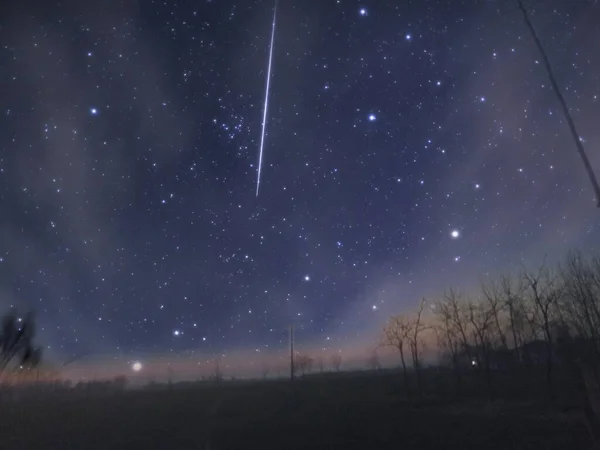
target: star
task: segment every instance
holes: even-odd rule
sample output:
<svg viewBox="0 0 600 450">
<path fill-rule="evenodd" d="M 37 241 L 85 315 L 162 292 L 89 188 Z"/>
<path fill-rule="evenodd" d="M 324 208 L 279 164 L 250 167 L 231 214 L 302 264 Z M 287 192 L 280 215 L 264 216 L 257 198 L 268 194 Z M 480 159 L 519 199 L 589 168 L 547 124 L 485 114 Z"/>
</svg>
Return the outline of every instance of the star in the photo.
<svg viewBox="0 0 600 450">
<path fill-rule="evenodd" d="M 459 230 L 455 229 L 453 230 L 452 230 L 450 234 L 453 239 L 456 239 L 460 237 L 460 233 Z"/>
<path fill-rule="evenodd" d="M 131 366 L 131 367 L 134 372 L 138 372 L 142 370 L 143 366 L 141 362 L 137 361 L 135 361 Z"/>
<path fill-rule="evenodd" d="M 371 114 L 368 116 L 368 120 L 372 122 L 376 120 L 376 116 L 375 114 Z"/>
<path fill-rule="evenodd" d="M 175 329 L 177 330 L 173 330 L 173 335 L 177 337 L 178 336 L 182 335 L 183 333 L 179 330 Z"/>
<path fill-rule="evenodd" d="M 410 34 L 406 34 L 405 37 L 406 40 L 409 41 L 412 39 L 412 35 Z"/>
<path fill-rule="evenodd" d="M 308 282 L 309 280 L 310 282 L 310 277 L 309 275 L 305 275 L 304 278 L 304 280 Z"/>
<path fill-rule="evenodd" d="M 366 9 L 367 8 L 360 8 L 359 11 L 360 16 L 367 16 L 368 12 Z"/>
<path fill-rule="evenodd" d="M 90 111 L 89 109 L 91 115 L 97 115 L 98 113 L 98 109 L 94 107 L 92 107 L 91 109 L 90 107 Z"/>
</svg>

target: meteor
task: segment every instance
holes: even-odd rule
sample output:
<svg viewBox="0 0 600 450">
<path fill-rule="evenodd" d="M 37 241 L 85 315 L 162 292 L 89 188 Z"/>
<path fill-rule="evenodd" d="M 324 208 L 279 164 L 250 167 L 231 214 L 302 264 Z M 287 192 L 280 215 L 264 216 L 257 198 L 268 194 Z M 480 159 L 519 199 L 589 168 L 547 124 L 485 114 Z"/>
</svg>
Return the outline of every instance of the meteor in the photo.
<svg viewBox="0 0 600 450">
<path fill-rule="evenodd" d="M 269 97 L 272 61 L 275 32 L 277 5 L 277 0 L 276 0 L 274 10 L 271 37 L 269 55 L 267 75 L 263 113 L 262 129 L 260 145 L 257 177 L 256 190 L 256 197 L 258 197 L 260 185 L 260 180 L 262 167 L 263 153 L 265 138 L 265 134 L 267 118 L 267 114 Z"/>
</svg>

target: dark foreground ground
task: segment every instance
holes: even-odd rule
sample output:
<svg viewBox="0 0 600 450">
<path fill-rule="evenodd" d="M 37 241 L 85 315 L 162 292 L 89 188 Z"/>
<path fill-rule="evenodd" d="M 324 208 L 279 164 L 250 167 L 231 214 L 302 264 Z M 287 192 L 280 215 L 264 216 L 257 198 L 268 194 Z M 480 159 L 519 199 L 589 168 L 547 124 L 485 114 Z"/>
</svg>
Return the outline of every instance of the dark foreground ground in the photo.
<svg viewBox="0 0 600 450">
<path fill-rule="evenodd" d="M 0 449 L 125 449 L 129 450 L 228 449 L 424 449 L 562 449 L 574 450 L 591 448 L 584 424 L 560 408 L 545 406 L 531 394 L 535 390 L 525 386 L 492 403 L 467 393 L 458 400 L 447 395 L 428 395 L 426 399 L 408 401 L 397 373 L 331 374 L 303 379 L 296 382 L 270 381 L 244 384 L 224 383 L 218 386 L 188 385 L 159 390 L 131 391 L 98 394 L 73 393 L 34 395 L 19 400 L 0 403 Z"/>
</svg>

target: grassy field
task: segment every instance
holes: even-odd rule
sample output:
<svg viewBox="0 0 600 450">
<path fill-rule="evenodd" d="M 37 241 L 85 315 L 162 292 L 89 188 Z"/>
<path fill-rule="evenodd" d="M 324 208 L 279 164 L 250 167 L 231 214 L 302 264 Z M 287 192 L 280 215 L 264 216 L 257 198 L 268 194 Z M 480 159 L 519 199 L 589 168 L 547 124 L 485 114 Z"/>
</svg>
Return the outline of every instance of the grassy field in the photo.
<svg viewBox="0 0 600 450">
<path fill-rule="evenodd" d="M 510 393 L 490 403 L 481 394 L 475 381 L 471 381 L 460 399 L 453 398 L 444 383 L 427 382 L 431 388 L 423 398 L 407 397 L 399 374 L 394 372 L 313 375 L 292 383 L 285 381 L 259 381 L 250 383 L 194 384 L 154 390 L 135 390 L 98 394 L 72 391 L 32 395 L 0 404 L 0 447 L 8 449 L 173 449 L 328 449 L 562 449 L 577 450 L 591 447 L 584 425 L 556 407 L 547 406 L 543 401 L 543 390 L 537 391 L 538 382 L 511 383 L 513 391 L 499 381 L 497 389 Z"/>
</svg>

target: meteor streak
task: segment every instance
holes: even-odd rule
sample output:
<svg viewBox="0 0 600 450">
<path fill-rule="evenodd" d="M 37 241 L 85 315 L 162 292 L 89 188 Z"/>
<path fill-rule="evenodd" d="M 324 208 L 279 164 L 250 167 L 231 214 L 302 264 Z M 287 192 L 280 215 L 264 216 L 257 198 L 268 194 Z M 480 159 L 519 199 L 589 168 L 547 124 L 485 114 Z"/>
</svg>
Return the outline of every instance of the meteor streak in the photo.
<svg viewBox="0 0 600 450">
<path fill-rule="evenodd" d="M 275 29 L 277 6 L 277 0 L 275 2 L 273 18 L 272 29 L 270 45 L 268 66 L 264 105 L 263 112 L 262 130 L 261 137 L 258 166 L 256 189 L 256 197 L 258 197 L 259 192 L 262 164 L 266 125 L 267 119 L 267 113 L 269 96 L 271 73 Z"/>
</svg>

